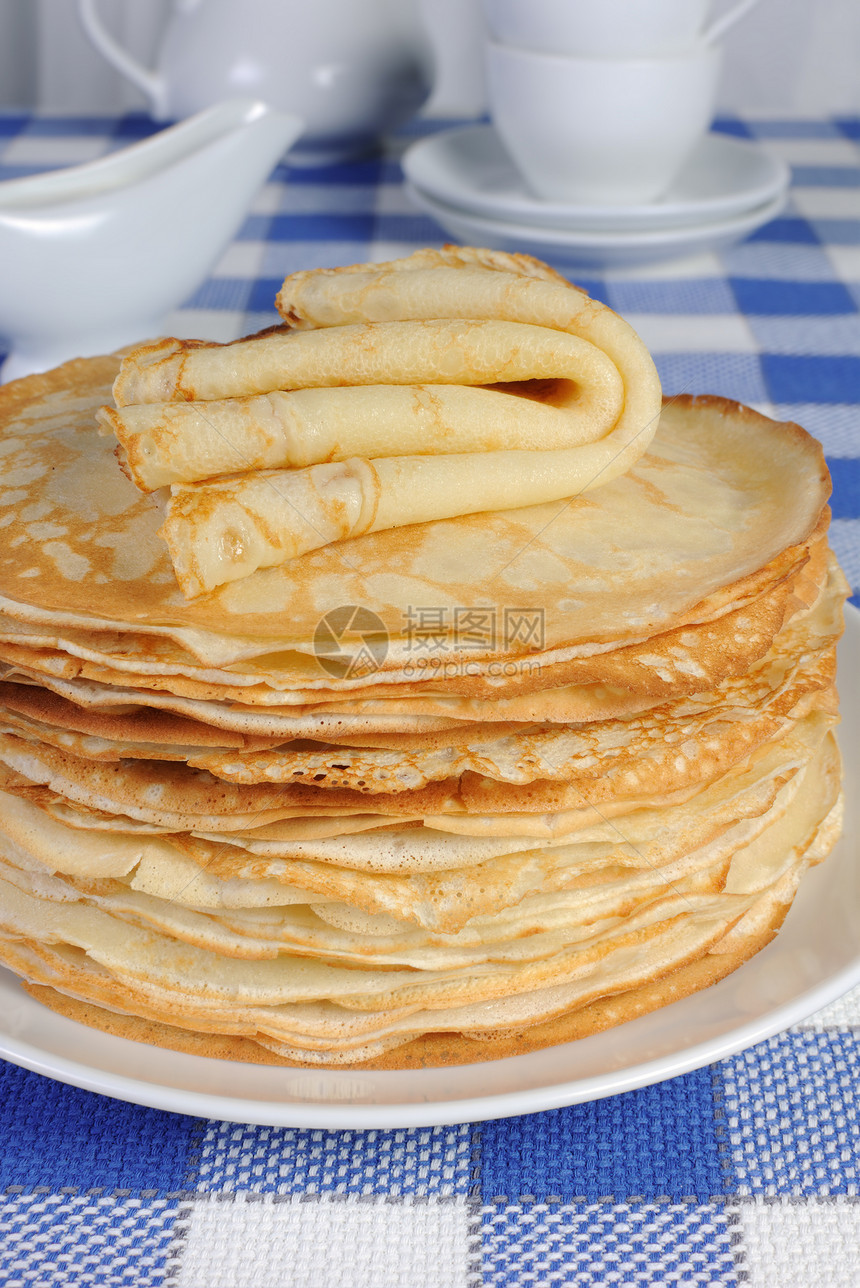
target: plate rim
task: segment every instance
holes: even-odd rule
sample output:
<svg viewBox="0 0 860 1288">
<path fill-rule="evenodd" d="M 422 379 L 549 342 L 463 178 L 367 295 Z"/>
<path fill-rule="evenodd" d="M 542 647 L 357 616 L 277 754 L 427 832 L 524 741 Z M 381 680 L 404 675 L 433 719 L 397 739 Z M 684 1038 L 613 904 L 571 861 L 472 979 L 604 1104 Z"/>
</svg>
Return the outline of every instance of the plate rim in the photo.
<svg viewBox="0 0 860 1288">
<path fill-rule="evenodd" d="M 275 1101 L 170 1086 L 165 1079 L 135 1078 L 51 1052 L 15 1035 L 11 1008 L 0 1006 L 0 1058 L 54 1080 L 133 1104 L 215 1120 L 280 1127 L 319 1129 L 403 1129 L 467 1123 L 549 1110 L 618 1095 L 688 1073 L 736 1054 L 798 1023 L 860 983 L 860 935 L 854 956 L 821 980 L 726 1031 L 663 1055 L 602 1074 L 515 1090 L 439 1100 L 417 1098 L 380 1104 L 348 1103 L 336 1097 L 325 1101 L 294 1098 Z M 203 1075 L 223 1072 L 227 1081 L 241 1077 L 241 1071 L 265 1069 L 289 1082 L 296 1072 L 313 1079 L 314 1071 L 220 1061 L 152 1047 L 90 1029 L 44 1007 L 19 988 L 16 975 L 0 967 L 0 999 L 13 996 L 20 1012 L 34 1015 L 53 1032 L 94 1035 L 93 1043 L 140 1056 L 141 1049 L 173 1068 L 198 1068 Z M 444 1070 L 416 1070 L 402 1073 L 323 1069 L 318 1073 L 334 1079 L 351 1077 L 396 1086 L 399 1079 L 419 1080 L 445 1073 L 456 1081 L 459 1069 L 475 1069 L 491 1082 L 493 1069 L 537 1067 L 543 1055 L 575 1052 L 579 1044 L 574 1042 L 519 1056 Z M 622 1037 L 629 1028 L 691 1003 L 698 1005 L 735 986 L 764 962 L 779 937 L 772 944 L 711 988 L 580 1042 Z M 860 658 L 860 608 L 846 603 L 843 649 Z M 860 713 L 860 683 L 849 670 L 842 703 L 855 719 Z M 859 768 L 846 753 L 846 774 Z M 795 903 L 803 902 L 805 875 Z M 837 847 L 848 845 L 848 827 Z M 827 859 L 818 873 L 827 871 Z M 860 913 L 860 887 L 856 896 Z"/>
<path fill-rule="evenodd" d="M 684 249 L 705 239 L 743 234 L 776 217 L 784 208 L 788 194 L 783 190 L 764 203 L 727 218 L 693 225 L 625 232 L 602 231 L 591 229 L 564 229 L 524 225 L 480 215 L 444 203 L 408 180 L 404 186 L 408 196 L 429 215 L 441 223 L 445 219 L 473 225 L 482 236 L 490 235 L 541 246 L 547 254 L 557 251 L 619 251 Z"/>
<path fill-rule="evenodd" d="M 749 187 L 745 194 L 735 193 L 709 199 L 641 203 L 628 207 L 605 205 L 577 205 L 570 203 L 544 201 L 529 196 L 527 191 L 513 201 L 507 200 L 500 209 L 499 199 L 453 184 L 439 188 L 427 183 L 427 157 L 436 158 L 463 138 L 492 137 L 502 146 L 491 121 L 457 126 L 437 132 L 410 145 L 400 159 L 405 178 L 438 201 L 465 212 L 514 223 L 532 222 L 531 226 L 560 231 L 595 231 L 611 222 L 616 232 L 687 227 L 742 213 L 764 204 L 787 190 L 792 176 L 789 165 L 753 140 L 743 138 L 712 128 L 703 136 L 698 150 L 715 143 L 729 153 L 753 155 L 760 159 L 769 177 Z M 445 169 L 437 161 L 434 169 Z"/>
</svg>

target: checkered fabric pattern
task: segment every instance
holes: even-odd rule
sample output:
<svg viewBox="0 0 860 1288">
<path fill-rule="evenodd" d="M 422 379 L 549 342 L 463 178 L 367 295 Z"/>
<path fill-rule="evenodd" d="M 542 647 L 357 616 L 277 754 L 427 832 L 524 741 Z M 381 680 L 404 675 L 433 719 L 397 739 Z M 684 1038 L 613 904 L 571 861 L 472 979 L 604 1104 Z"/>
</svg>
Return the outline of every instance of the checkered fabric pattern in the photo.
<svg viewBox="0 0 860 1288">
<path fill-rule="evenodd" d="M 129 1105 L 55 1083 L 11 1065 L 0 1065 L 0 1284 L 15 1288 L 94 1284 L 150 1288 L 475 1288 L 479 1285 L 748 1285 L 752 1288 L 854 1288 L 860 1281 L 860 988 L 803 1024 L 707 1069 L 600 1102 L 478 1124 L 365 1132 L 258 1127 L 194 1119 Z M 833 542 L 858 599 L 860 558 L 860 120 L 732 120 L 718 126 L 769 148 L 793 166 L 791 200 L 783 215 L 729 251 L 640 269 L 575 275 L 580 284 L 628 318 L 651 348 L 667 390 L 720 393 L 803 425 L 823 441 L 834 480 Z M 424 121 L 374 159 L 326 168 L 275 171 L 210 277 L 170 322 L 178 333 L 226 340 L 274 322 L 273 297 L 284 275 L 297 269 L 392 258 L 445 240 L 438 226 L 409 207 L 397 159 L 415 133 L 439 127 Z M 0 119 L 0 180 L 94 158 L 154 131 L 146 117 L 59 120 L 10 115 Z"/>
</svg>

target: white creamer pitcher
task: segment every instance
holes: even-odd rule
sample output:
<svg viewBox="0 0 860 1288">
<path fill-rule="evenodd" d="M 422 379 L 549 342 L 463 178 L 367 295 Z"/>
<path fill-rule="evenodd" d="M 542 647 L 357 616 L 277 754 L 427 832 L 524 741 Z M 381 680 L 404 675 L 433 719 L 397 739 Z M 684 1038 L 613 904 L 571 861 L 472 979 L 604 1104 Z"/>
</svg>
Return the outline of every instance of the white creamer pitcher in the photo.
<svg viewBox="0 0 860 1288">
<path fill-rule="evenodd" d="M 175 0 L 153 70 L 141 65 L 107 33 L 101 22 L 96 0 L 78 0 L 79 17 L 90 40 L 109 62 L 146 93 L 156 119 L 179 119 L 234 95 L 251 95 L 279 110 L 301 116 L 306 129 L 289 157 L 294 162 L 312 164 L 348 158 L 370 150 L 381 134 L 399 126 L 420 108 L 432 88 L 432 53 L 414 0 Z"/>
<path fill-rule="evenodd" d="M 253 100 L 235 99 L 217 105 L 147 139 L 92 162 L 0 183 L 0 334 L 6 339 L 9 355 L 1 373 L 4 381 L 55 366 L 72 357 L 102 353 L 164 333 L 166 319 L 198 286 L 235 233 L 261 184 L 301 130 L 301 121 Z"/>
</svg>

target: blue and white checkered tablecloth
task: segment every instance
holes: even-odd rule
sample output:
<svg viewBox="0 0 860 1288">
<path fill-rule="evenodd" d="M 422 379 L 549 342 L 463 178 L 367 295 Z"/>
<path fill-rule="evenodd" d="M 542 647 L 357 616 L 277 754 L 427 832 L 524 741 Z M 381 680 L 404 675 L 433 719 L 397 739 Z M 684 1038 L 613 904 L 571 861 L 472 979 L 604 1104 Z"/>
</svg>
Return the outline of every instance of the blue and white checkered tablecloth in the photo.
<svg viewBox="0 0 860 1288">
<path fill-rule="evenodd" d="M 211 1288 L 475 1288 L 479 1285 L 748 1285 L 752 1288 L 857 1288 L 860 1270 L 860 988 L 801 1025 L 731 1058 L 667 1082 L 597 1102 L 478 1124 L 393 1130 L 323 1130 L 235 1125 L 128 1105 L 0 1063 L 0 1284 L 14 1288 L 88 1284 Z M 823 441 L 834 480 L 833 543 L 858 598 L 860 569 L 860 120 L 745 119 L 720 122 L 720 128 L 758 141 L 793 166 L 791 199 L 783 215 L 728 251 L 640 269 L 576 275 L 576 280 L 630 320 L 654 353 L 666 390 L 720 393 L 805 426 Z M 284 276 L 296 269 L 393 258 L 446 239 L 434 222 L 409 207 L 397 158 L 412 134 L 397 139 L 383 157 L 324 169 L 276 170 L 211 276 L 170 322 L 177 333 L 225 340 L 274 322 L 273 297 Z M 148 119 L 54 119 L 0 116 L 0 179 L 87 160 L 153 131 Z"/>
</svg>

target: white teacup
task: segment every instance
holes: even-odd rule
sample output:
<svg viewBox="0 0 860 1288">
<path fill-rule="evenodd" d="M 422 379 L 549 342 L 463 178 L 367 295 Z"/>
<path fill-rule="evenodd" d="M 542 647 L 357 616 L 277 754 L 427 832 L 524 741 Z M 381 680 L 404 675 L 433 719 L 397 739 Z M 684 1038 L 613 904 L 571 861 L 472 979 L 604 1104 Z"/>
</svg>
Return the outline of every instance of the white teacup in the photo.
<svg viewBox="0 0 860 1288">
<path fill-rule="evenodd" d="M 648 59 L 604 59 L 567 57 L 513 48 L 489 42 L 487 48 L 487 82 L 490 110 L 497 132 L 529 188 L 540 199 L 577 204 L 633 204 L 656 200 L 665 192 L 706 131 L 712 119 L 721 52 L 720 48 L 701 42 L 684 54 Z"/>
<path fill-rule="evenodd" d="M 757 1 L 741 0 L 715 18 L 706 31 L 705 22 L 713 0 L 483 0 L 484 13 L 490 36 L 499 43 L 523 49 L 581 57 L 615 58 L 664 56 L 687 50 L 699 41 L 716 39 Z"/>
</svg>

